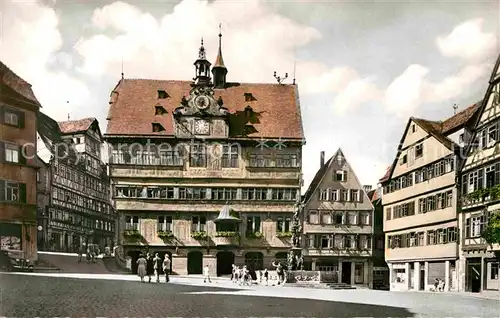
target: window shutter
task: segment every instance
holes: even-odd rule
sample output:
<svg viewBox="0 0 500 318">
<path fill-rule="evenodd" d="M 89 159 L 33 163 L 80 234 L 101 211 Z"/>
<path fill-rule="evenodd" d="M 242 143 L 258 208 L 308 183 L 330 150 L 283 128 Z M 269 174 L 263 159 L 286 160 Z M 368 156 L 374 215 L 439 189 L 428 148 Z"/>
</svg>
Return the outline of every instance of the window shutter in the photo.
<svg viewBox="0 0 500 318">
<path fill-rule="evenodd" d="M 483 187 L 484 179 L 484 170 L 482 169 L 481 168 L 478 172 L 478 188 L 476 189 L 483 189 L 484 185 Z"/>
<path fill-rule="evenodd" d="M 470 218 L 466 219 L 465 233 L 465 237 L 468 238 L 472 235 L 470 235 L 471 226 L 470 222 Z"/>
<path fill-rule="evenodd" d="M 0 124 L 3 124 L 5 121 L 5 108 L 2 106 L 0 106 Z"/>
<path fill-rule="evenodd" d="M 23 111 L 19 111 L 18 114 L 19 117 L 18 122 L 18 127 L 21 128 L 25 128 L 25 112 Z"/>
<path fill-rule="evenodd" d="M 347 181 L 348 172 L 347 171 L 343 171 L 343 181 Z"/>
<path fill-rule="evenodd" d="M 26 150 L 26 149 L 21 148 L 23 147 L 19 147 L 19 154 L 18 152 L 19 159 L 19 163 L 22 164 L 26 164 L 27 162 L 26 155 L 27 157 Z"/>
<path fill-rule="evenodd" d="M 0 163 L 5 162 L 5 145 L 1 140 L 0 143 Z"/>
<path fill-rule="evenodd" d="M 26 184 L 22 183 L 20 183 L 19 186 L 19 202 L 24 203 L 26 203 Z"/>
<path fill-rule="evenodd" d="M 0 180 L 0 202 L 5 201 L 5 182 L 4 180 Z"/>
</svg>

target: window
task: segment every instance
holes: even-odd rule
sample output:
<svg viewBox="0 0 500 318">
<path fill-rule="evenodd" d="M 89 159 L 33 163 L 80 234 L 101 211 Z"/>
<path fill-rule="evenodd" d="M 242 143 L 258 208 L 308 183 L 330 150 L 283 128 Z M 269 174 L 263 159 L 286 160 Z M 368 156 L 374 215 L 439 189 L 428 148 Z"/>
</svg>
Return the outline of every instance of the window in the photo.
<svg viewBox="0 0 500 318">
<path fill-rule="evenodd" d="M 350 190 L 350 201 L 353 202 L 358 202 L 362 201 L 360 199 L 360 191 L 358 190 Z"/>
<path fill-rule="evenodd" d="M 411 133 L 415 133 L 416 131 L 416 125 L 414 124 L 412 124 L 411 129 Z"/>
<path fill-rule="evenodd" d="M 162 115 L 166 113 L 167 113 L 167 112 L 163 106 L 161 106 L 157 105 L 156 107 L 155 105 L 155 115 Z"/>
<path fill-rule="evenodd" d="M 26 203 L 26 184 L 11 182 L 0 180 L 0 201 L 8 201 L 15 202 Z"/>
<path fill-rule="evenodd" d="M 347 173 L 346 171 L 338 170 L 340 171 L 336 171 L 335 176 L 335 181 L 339 181 L 343 182 L 346 181 Z"/>
<path fill-rule="evenodd" d="M 341 192 L 341 200 L 345 202 L 348 202 L 349 200 L 349 191 L 345 189 L 342 189 Z"/>
<path fill-rule="evenodd" d="M 349 212 L 348 215 L 348 224 L 351 225 L 356 225 L 357 223 L 357 212 Z"/>
<path fill-rule="evenodd" d="M 238 168 L 239 150 L 237 145 L 224 145 L 223 147 L 222 162 L 222 167 L 227 168 Z"/>
<path fill-rule="evenodd" d="M 478 237 L 480 236 L 484 225 L 483 222 L 484 217 L 482 216 L 478 216 L 476 217 L 472 217 L 471 220 L 470 225 L 471 223 L 471 237 Z"/>
<path fill-rule="evenodd" d="M 297 191 L 296 189 L 285 189 L 279 188 L 277 189 L 272 189 L 272 200 L 287 201 L 295 200 L 296 199 Z"/>
<path fill-rule="evenodd" d="M 338 189 L 330 189 L 329 196 L 329 200 L 332 201 L 339 201 L 339 193 Z"/>
<path fill-rule="evenodd" d="M 263 188 L 243 188 L 242 191 L 242 200 L 266 200 L 267 198 L 267 189 Z M 212 197 L 213 199 L 213 195 L 212 193 Z"/>
<path fill-rule="evenodd" d="M 286 168 L 291 167 L 297 167 L 299 166 L 296 154 L 276 154 L 275 158 L 276 162 L 276 167 Z"/>
<path fill-rule="evenodd" d="M 420 144 L 415 146 L 415 157 L 418 158 L 419 158 L 423 156 L 423 144 Z"/>
<path fill-rule="evenodd" d="M 478 171 L 473 171 L 475 172 L 471 172 L 468 177 L 469 181 L 468 186 L 468 193 L 471 193 L 478 189 L 478 184 L 479 186 L 478 179 Z"/>
<path fill-rule="evenodd" d="M 310 210 L 309 213 L 309 223 L 312 224 L 319 224 L 319 212 L 316 210 Z"/>
<path fill-rule="evenodd" d="M 181 166 L 183 163 L 182 157 L 179 151 L 165 150 L 163 150 L 159 149 L 160 164 L 162 165 L 171 166 Z"/>
<path fill-rule="evenodd" d="M 361 224 L 364 225 L 369 225 L 370 223 L 370 213 L 362 213 L 361 215 L 360 213 Z"/>
<path fill-rule="evenodd" d="M 290 232 L 291 217 L 278 217 L 277 222 L 277 232 Z"/>
<path fill-rule="evenodd" d="M 448 207 L 452 207 L 453 203 L 453 192 L 451 191 L 449 191 L 445 193 L 446 197 L 445 200 L 446 198 L 446 205 L 445 205 L 448 209 Z"/>
<path fill-rule="evenodd" d="M 206 150 L 205 145 L 199 145 L 193 145 L 191 146 L 190 157 L 190 166 L 193 167 L 206 167 Z"/>
<path fill-rule="evenodd" d="M 324 224 L 333 224 L 332 213 L 329 211 L 322 211 L 321 214 L 321 223 Z"/>
<path fill-rule="evenodd" d="M 152 131 L 155 132 L 160 132 L 165 131 L 164 127 L 161 124 L 157 123 L 152 123 Z"/>
<path fill-rule="evenodd" d="M 464 143 L 464 134 L 463 133 L 459 135 L 459 143 Z"/>
<path fill-rule="evenodd" d="M 491 264 L 490 279 L 493 280 L 498 280 L 499 268 L 499 263 L 493 263 L 493 262 L 489 264 Z"/>
<path fill-rule="evenodd" d="M 386 209 L 386 220 L 391 220 L 392 214 L 392 209 L 393 208 L 389 207 L 387 208 Z"/>
<path fill-rule="evenodd" d="M 191 221 L 191 231 L 194 232 L 206 232 L 206 217 L 204 216 L 193 216 Z"/>
<path fill-rule="evenodd" d="M 10 125 L 15 126 L 19 126 L 20 122 L 19 114 L 17 112 L 8 110 L 9 109 L 5 109 L 4 114 L 4 123 Z"/>
<path fill-rule="evenodd" d="M 335 223 L 338 224 L 342 224 L 346 223 L 344 221 L 344 213 L 342 212 L 336 212 L 335 215 Z"/>
<path fill-rule="evenodd" d="M 322 249 L 326 249 L 331 247 L 331 237 L 328 235 L 321 235 L 321 247 Z"/>
<path fill-rule="evenodd" d="M 407 156 L 406 154 L 404 155 L 400 158 L 400 160 L 399 164 L 402 165 L 407 163 Z"/>
<path fill-rule="evenodd" d="M 160 231 L 171 232 L 173 228 L 172 225 L 173 223 L 172 216 L 159 216 L 158 219 L 158 231 Z"/>
<path fill-rule="evenodd" d="M 487 128 L 487 135 L 486 146 L 489 147 L 493 146 L 495 143 L 497 139 L 497 125 L 496 123 L 491 126 Z"/>
<path fill-rule="evenodd" d="M 252 154 L 248 157 L 250 157 L 250 163 L 249 161 L 250 167 L 271 167 L 272 160 L 270 155 L 258 154 Z"/>
<path fill-rule="evenodd" d="M 249 216 L 250 217 L 247 217 L 246 234 L 250 234 L 262 231 L 261 230 L 261 217 L 259 216 Z"/>
<path fill-rule="evenodd" d="M 37 183 L 40 183 L 41 181 L 40 177 L 40 173 L 38 170 L 36 173 L 36 177 Z"/>
<path fill-rule="evenodd" d="M 493 165 L 485 168 L 485 172 L 486 188 L 490 188 L 494 186 L 495 184 L 495 165 Z"/>
<path fill-rule="evenodd" d="M 319 194 L 319 199 L 320 201 L 324 201 L 328 200 L 328 190 L 326 189 L 320 189 Z"/>
<path fill-rule="evenodd" d="M 435 245 L 436 243 L 436 232 L 433 230 L 427 232 L 427 245 Z"/>
<path fill-rule="evenodd" d="M 6 162 L 16 163 L 20 163 L 20 150 L 19 146 L 6 143 L 5 144 L 5 158 Z"/>
<path fill-rule="evenodd" d="M 139 230 L 139 217 L 137 216 L 126 216 L 125 219 L 126 219 L 125 228 L 127 230 Z"/>
<path fill-rule="evenodd" d="M 164 99 L 168 98 L 168 95 L 165 90 L 158 90 L 158 99 Z"/>
</svg>

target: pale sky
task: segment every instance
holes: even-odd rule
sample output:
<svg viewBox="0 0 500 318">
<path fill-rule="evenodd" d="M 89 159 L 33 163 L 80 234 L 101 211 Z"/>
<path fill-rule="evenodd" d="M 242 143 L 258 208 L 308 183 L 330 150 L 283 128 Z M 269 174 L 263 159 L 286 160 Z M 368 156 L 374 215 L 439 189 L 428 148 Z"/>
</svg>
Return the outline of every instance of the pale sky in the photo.
<svg viewBox="0 0 500 318">
<path fill-rule="evenodd" d="M 85 1 L 81 0 L 13 1 L 0 1 L 1 25 L 0 59 L 32 85 L 45 113 L 57 120 L 66 120 L 69 112 L 72 119 L 96 117 L 105 133 L 109 94 L 120 78 L 122 59 L 126 78 L 191 79 L 201 36 L 205 39 L 208 59 L 214 60 L 217 52 L 218 24 L 222 23 L 224 60 L 229 72 L 227 81 L 242 82 L 275 82 L 273 71 L 283 76 L 287 71 L 290 77 L 284 83 L 291 83 L 295 60 L 306 140 L 303 158 L 304 183 L 307 188 L 319 165 L 319 152 L 324 150 L 328 159 L 340 146 L 362 183 L 375 185 L 393 159 L 409 116 L 438 120 L 453 115 L 453 104 L 457 104 L 460 110 L 483 98 L 494 61 L 499 52 L 500 2 L 496 1 L 259 1 L 232 0 L 210 1 Z"/>
</svg>

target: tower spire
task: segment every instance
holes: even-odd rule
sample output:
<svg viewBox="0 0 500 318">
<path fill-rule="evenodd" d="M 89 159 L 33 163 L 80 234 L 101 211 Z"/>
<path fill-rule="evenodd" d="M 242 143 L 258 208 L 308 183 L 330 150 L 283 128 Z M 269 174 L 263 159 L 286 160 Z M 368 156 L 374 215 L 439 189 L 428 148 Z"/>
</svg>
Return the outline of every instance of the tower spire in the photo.
<svg viewBox="0 0 500 318">
<path fill-rule="evenodd" d="M 222 39 L 221 24 L 219 24 L 219 35 L 218 33 L 219 41 L 218 53 L 216 59 L 216 60 L 212 69 L 212 71 L 214 79 L 214 83 L 216 88 L 224 88 L 226 83 L 227 68 L 225 66 L 222 54 Z"/>
</svg>

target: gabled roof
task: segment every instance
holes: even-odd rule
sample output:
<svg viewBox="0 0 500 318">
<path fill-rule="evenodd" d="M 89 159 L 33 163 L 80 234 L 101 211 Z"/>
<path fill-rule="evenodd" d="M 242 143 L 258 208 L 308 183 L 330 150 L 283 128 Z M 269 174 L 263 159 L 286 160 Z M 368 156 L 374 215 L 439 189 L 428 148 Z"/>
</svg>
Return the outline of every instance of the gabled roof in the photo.
<svg viewBox="0 0 500 318">
<path fill-rule="evenodd" d="M 497 58 L 496 62 L 494 66 L 489 80 L 489 84 L 482 102 L 479 106 L 478 116 L 475 118 L 473 126 L 473 134 L 470 139 L 472 141 L 476 140 L 477 133 L 476 129 L 480 121 L 486 107 L 488 103 L 489 98 L 493 90 L 494 86 L 500 83 L 500 76 L 498 76 L 500 69 L 500 53 Z M 467 156 L 470 154 L 473 143 L 474 142 L 470 142 L 466 147 L 465 152 Z M 465 165 L 466 160 L 462 160 L 459 165 L 459 171 L 462 171 Z"/>
<path fill-rule="evenodd" d="M 320 167 L 314 177 L 305 193 L 303 197 L 302 203 L 307 204 L 310 199 L 323 179 L 335 158 L 340 154 L 344 159 L 345 163 L 349 166 L 352 171 L 353 169 L 349 163 L 347 159 L 340 148 L 334 153 L 334 155 L 329 158 L 325 163 L 323 167 Z M 354 171 L 353 175 L 357 183 L 361 185 L 357 176 Z M 367 195 L 365 191 L 361 191 L 363 195 Z"/>
<path fill-rule="evenodd" d="M 58 127 L 59 125 L 60 131 L 64 134 L 73 134 L 82 132 L 86 132 L 97 119 L 92 117 L 88 118 L 87 118 L 76 120 L 71 120 L 58 122 Z"/>
<path fill-rule="evenodd" d="M 33 105 L 36 106 L 41 107 L 41 106 L 35 95 L 32 90 L 31 85 L 15 73 L 8 67 L 2 62 L 0 60 L 0 83 L 6 86 L 26 99 Z"/>
<path fill-rule="evenodd" d="M 401 152 L 404 140 L 406 136 L 411 123 L 414 122 L 427 133 L 435 138 L 439 141 L 446 147 L 452 151 L 454 144 L 454 142 L 446 136 L 461 128 L 474 119 L 479 113 L 481 102 L 477 102 L 449 118 L 444 121 L 432 121 L 414 117 L 410 117 L 398 146 L 397 154 L 392 164 L 388 169 L 383 177 L 378 181 L 384 182 L 390 179 L 395 168 Z"/>
<path fill-rule="evenodd" d="M 321 181 L 327 170 L 335 155 L 334 155 L 327 161 L 325 163 L 323 167 L 320 167 L 316 173 L 304 195 L 303 196 L 303 203 L 307 203 Z"/>
<path fill-rule="evenodd" d="M 229 110 L 230 136 L 254 138 L 266 138 L 303 139 L 304 135 L 302 126 L 298 90 L 296 85 L 242 83 L 227 83 L 227 87 L 223 89 L 214 89 L 214 96 L 216 100 L 221 97 L 225 107 Z M 192 82 L 187 81 L 140 79 L 122 79 L 111 94 L 106 135 L 140 135 L 149 136 L 153 135 L 174 136 L 174 126 L 173 111 L 181 105 L 182 96 L 189 96 Z M 241 124 L 241 118 L 247 106 L 251 107 L 256 116 L 255 120 L 251 124 L 254 129 L 245 136 L 237 135 L 230 126 Z M 152 132 L 151 125 L 154 122 L 161 124 L 166 130 L 159 132 Z M 155 105 L 161 105 L 167 110 L 167 114 L 161 115 L 155 115 Z M 165 90 L 170 97 L 165 99 L 158 99 L 158 90 Z M 245 101 L 245 93 L 252 93 L 256 100 L 249 102 Z"/>
</svg>

